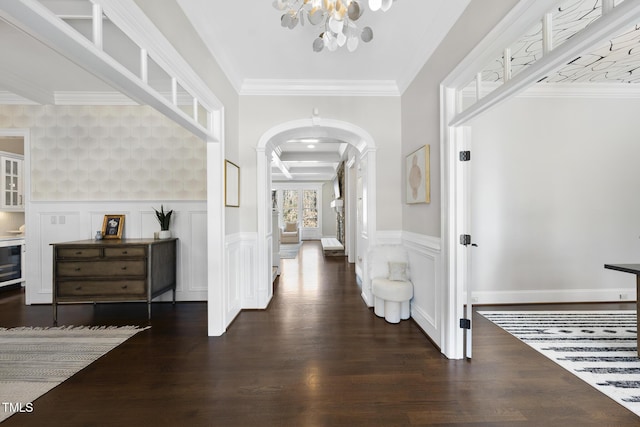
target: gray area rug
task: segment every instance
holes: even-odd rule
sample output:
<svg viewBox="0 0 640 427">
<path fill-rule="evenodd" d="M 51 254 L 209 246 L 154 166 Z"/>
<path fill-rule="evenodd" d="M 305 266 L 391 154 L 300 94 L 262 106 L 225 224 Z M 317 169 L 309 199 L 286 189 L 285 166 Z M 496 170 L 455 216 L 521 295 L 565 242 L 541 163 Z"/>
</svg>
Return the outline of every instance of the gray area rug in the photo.
<svg viewBox="0 0 640 427">
<path fill-rule="evenodd" d="M 636 311 L 512 311 L 492 312 L 478 311 L 481 315 L 530 346 L 636 414 L 640 416 L 640 360 L 637 355 L 636 318 Z"/>
<path fill-rule="evenodd" d="M 37 405 L 32 402 L 137 333 L 149 328 L 128 327 L 68 327 L 38 328 L 14 328 L 10 329 L 0 328 L 0 403 L 0 423 L 18 411 L 29 412 L 37 410 Z"/>
<path fill-rule="evenodd" d="M 302 243 L 296 243 L 294 244 L 281 244 L 280 247 L 280 258 L 283 259 L 292 259 L 296 258 L 300 247 Z"/>
</svg>

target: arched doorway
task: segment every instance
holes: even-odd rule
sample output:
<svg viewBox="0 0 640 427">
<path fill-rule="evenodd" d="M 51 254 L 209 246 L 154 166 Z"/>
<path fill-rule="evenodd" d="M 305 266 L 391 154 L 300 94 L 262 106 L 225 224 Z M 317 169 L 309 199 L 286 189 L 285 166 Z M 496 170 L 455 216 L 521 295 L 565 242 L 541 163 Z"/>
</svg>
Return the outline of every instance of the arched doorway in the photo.
<svg viewBox="0 0 640 427">
<path fill-rule="evenodd" d="M 357 207 L 357 215 L 351 217 L 348 227 L 355 227 L 356 265 L 356 272 L 362 283 L 362 298 L 368 306 L 372 306 L 373 302 L 367 274 L 366 255 L 369 245 L 375 244 L 376 232 L 376 147 L 372 136 L 365 130 L 350 123 L 331 119 L 324 119 L 314 114 L 312 118 L 285 122 L 270 129 L 262 135 L 256 148 L 257 154 L 257 198 L 258 238 L 258 264 L 259 272 L 258 281 L 259 305 L 264 308 L 273 296 L 272 275 L 271 270 L 273 253 L 271 253 L 273 234 L 271 218 L 271 190 L 272 182 L 270 165 L 273 151 L 280 145 L 290 140 L 309 137 L 318 138 L 333 138 L 349 144 L 355 149 L 356 155 L 353 167 L 357 169 L 356 186 L 347 185 L 346 203 Z"/>
</svg>

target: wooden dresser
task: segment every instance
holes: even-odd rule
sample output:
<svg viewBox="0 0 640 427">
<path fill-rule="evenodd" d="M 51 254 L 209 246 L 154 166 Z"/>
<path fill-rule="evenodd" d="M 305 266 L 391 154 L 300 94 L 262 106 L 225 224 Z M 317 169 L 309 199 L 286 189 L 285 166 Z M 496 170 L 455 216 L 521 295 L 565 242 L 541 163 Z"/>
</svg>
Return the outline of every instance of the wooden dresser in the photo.
<svg viewBox="0 0 640 427">
<path fill-rule="evenodd" d="M 61 303 L 95 302 L 146 301 L 148 305 L 148 318 L 151 319 L 151 302 L 153 298 L 170 290 L 173 290 L 173 303 L 175 303 L 176 279 L 176 256 L 177 238 L 162 240 L 147 239 L 95 240 L 87 240 L 52 244 L 53 248 L 53 322 L 57 325 L 57 306 Z"/>
</svg>

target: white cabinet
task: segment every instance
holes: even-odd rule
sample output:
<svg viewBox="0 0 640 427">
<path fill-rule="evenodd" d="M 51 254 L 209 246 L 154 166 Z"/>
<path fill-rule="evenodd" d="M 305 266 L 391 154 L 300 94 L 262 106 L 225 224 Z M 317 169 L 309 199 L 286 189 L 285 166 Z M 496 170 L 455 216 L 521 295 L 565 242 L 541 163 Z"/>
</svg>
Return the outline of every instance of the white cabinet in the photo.
<svg viewBox="0 0 640 427">
<path fill-rule="evenodd" d="M 6 211 L 24 211 L 23 177 L 23 171 L 24 157 L 20 155 L 4 152 L 0 152 L 0 187 L 2 191 L 0 199 L 0 209 Z"/>
</svg>

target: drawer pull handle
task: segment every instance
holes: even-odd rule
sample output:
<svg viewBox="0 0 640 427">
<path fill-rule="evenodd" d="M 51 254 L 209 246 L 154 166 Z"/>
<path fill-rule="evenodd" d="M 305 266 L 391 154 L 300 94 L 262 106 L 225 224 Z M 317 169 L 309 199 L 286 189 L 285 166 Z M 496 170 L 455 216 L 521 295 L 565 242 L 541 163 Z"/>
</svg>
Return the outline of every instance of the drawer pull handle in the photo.
<svg viewBox="0 0 640 427">
<path fill-rule="evenodd" d="M 84 253 L 81 251 L 76 251 L 75 255 L 81 255 Z"/>
<path fill-rule="evenodd" d="M 127 268 L 128 267 L 125 266 L 121 267 L 121 270 L 126 270 Z"/>
<path fill-rule="evenodd" d="M 75 289 L 77 291 L 79 291 L 83 288 L 81 286 L 77 286 Z"/>
<path fill-rule="evenodd" d="M 82 270 L 81 269 L 80 267 L 76 267 L 75 270 L 76 271 L 78 272 Z"/>
<path fill-rule="evenodd" d="M 124 250 L 126 251 L 122 251 L 123 256 L 124 255 L 128 254 L 128 251 Z"/>
<path fill-rule="evenodd" d="M 128 288 L 128 285 L 125 285 L 120 288 L 123 289 L 123 290 Z"/>
</svg>

